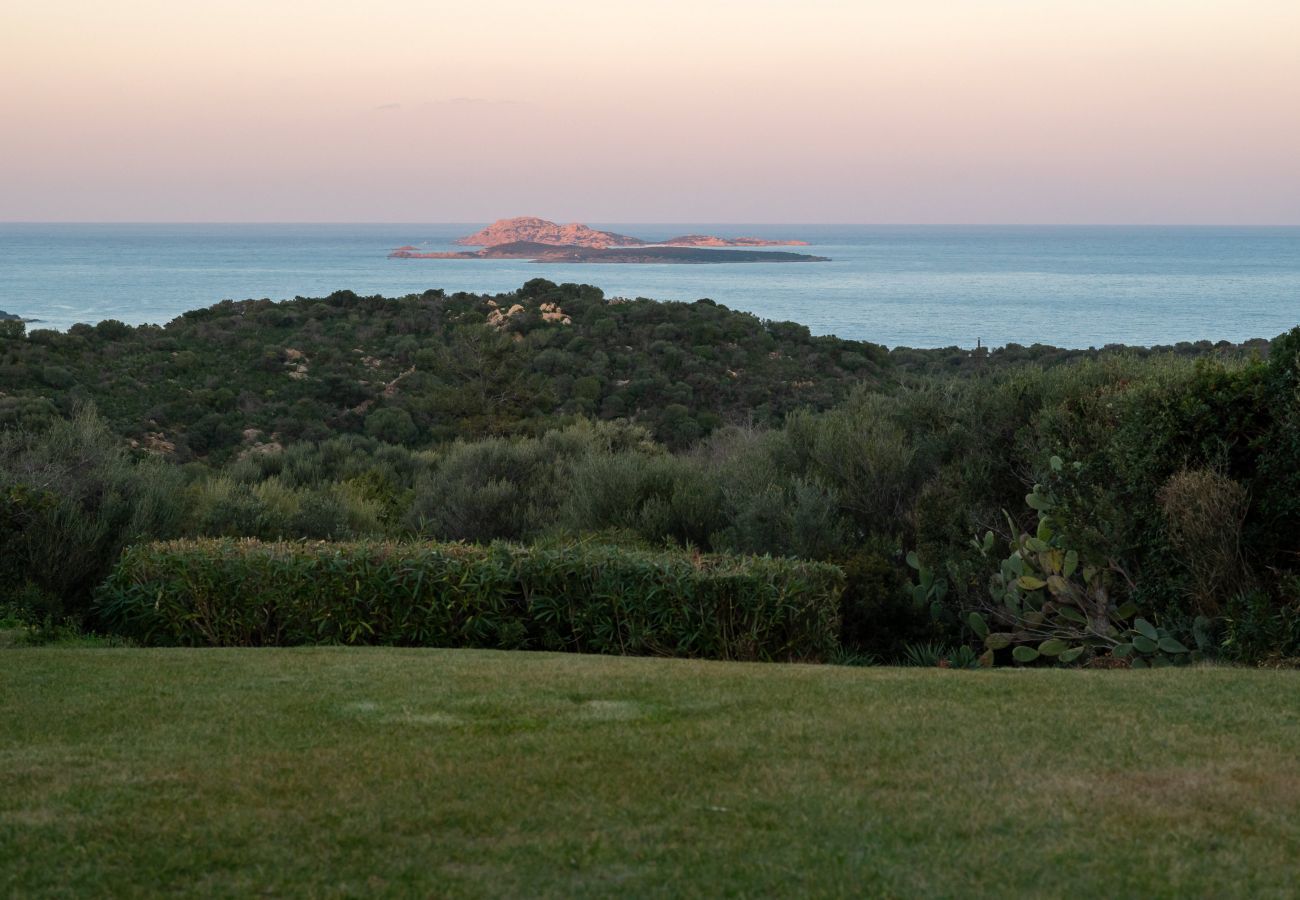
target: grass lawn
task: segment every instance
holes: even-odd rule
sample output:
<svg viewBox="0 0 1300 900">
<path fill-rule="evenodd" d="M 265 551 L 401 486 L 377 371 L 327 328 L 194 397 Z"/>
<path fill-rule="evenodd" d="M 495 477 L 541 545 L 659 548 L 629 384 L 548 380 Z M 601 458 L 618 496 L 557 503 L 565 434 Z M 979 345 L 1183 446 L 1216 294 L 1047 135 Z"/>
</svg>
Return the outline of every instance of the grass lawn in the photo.
<svg viewBox="0 0 1300 900">
<path fill-rule="evenodd" d="M 1207 668 L 1137 672 L 860 669 L 492 652 L 376 649 L 172 650 L 6 649 L 0 657 L 0 895 L 144 894 L 269 895 L 884 895 L 1293 896 L 1300 888 L 1300 674 Z"/>
</svg>

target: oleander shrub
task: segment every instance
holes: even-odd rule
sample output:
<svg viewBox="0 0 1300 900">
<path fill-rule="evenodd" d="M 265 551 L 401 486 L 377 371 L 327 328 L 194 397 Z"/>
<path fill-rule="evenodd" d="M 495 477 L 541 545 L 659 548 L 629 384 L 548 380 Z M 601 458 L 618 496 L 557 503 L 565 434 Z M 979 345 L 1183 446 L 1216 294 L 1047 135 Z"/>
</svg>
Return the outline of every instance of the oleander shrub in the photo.
<svg viewBox="0 0 1300 900">
<path fill-rule="evenodd" d="M 360 543 L 286 543 L 206 539 L 162 542 L 129 547 L 99 593 L 99 612 L 118 632 L 148 644 L 241 646 L 327 643 L 527 649 L 748 660 L 821 660 L 837 648 L 841 571 L 835 566 L 787 559 L 651 552 L 585 544 L 553 547 L 382 542 Z"/>
</svg>

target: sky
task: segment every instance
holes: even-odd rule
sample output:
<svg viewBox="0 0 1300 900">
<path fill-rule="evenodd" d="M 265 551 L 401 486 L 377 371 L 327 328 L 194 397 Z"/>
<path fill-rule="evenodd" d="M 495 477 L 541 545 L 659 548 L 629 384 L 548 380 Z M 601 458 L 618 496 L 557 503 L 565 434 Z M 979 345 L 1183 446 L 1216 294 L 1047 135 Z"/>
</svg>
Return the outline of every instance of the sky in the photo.
<svg viewBox="0 0 1300 900">
<path fill-rule="evenodd" d="M 1282 0 L 536 0 L 333 2 L 326 0 L 115 0 L 0 0 L 0 221 L 479 222 L 517 214 L 589 222 L 1057 223 L 1300 224 L 1300 1 Z"/>
</svg>

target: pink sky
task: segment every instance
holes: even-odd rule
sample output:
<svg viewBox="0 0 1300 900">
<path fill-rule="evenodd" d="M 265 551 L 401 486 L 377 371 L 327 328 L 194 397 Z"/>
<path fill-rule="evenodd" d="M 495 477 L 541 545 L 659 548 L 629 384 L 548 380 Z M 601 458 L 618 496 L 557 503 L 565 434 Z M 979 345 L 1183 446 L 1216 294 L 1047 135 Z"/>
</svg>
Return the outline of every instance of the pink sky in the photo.
<svg viewBox="0 0 1300 900">
<path fill-rule="evenodd" d="M 433 3 L 429 2 L 75 2 L 10 0 L 0 37 L 0 220 L 291 221 L 483 221 L 519 213 L 582 221 L 1300 224 L 1300 3 L 1295 0 L 748 0 Z"/>
</svg>

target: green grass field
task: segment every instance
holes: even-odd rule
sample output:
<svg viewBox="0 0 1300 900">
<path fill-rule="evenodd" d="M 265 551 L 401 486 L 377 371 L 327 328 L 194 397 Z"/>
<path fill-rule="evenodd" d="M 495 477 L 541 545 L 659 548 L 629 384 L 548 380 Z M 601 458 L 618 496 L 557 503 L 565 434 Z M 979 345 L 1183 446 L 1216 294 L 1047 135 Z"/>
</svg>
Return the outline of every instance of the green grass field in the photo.
<svg viewBox="0 0 1300 900">
<path fill-rule="evenodd" d="M 1295 673 L 1203 668 L 1136 672 L 861 669 L 490 652 L 368 649 L 169 650 L 49 648 L 4 650 L 0 664 L 0 895 L 374 895 L 955 896 L 1293 896 L 1300 888 L 1300 677 Z"/>
</svg>

